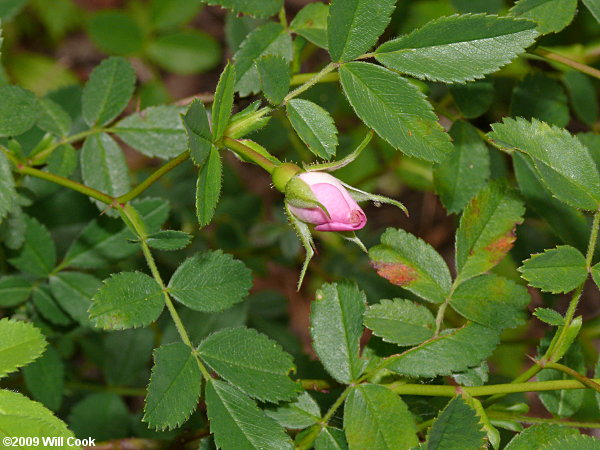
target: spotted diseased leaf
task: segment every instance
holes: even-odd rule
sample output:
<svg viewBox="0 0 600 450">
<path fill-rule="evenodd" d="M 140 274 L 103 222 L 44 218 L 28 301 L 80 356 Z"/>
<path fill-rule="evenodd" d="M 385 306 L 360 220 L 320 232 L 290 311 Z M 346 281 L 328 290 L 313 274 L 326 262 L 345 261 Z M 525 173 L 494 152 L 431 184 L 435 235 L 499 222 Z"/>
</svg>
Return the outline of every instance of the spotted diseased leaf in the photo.
<svg viewBox="0 0 600 450">
<path fill-rule="evenodd" d="M 352 389 L 345 402 L 344 411 L 344 430 L 350 448 L 371 449 L 409 449 L 417 445 L 419 441 L 417 435 L 413 417 L 403 400 L 391 390 L 383 386 L 372 384 L 360 384 Z"/>
<path fill-rule="evenodd" d="M 526 288 L 508 279 L 492 274 L 485 274 L 470 279 L 458 285 L 452 294 L 450 304 L 458 313 L 468 319 L 491 328 L 503 329 L 516 327 L 524 323 L 527 318 L 525 309 L 531 300 L 530 296 Z"/>
<path fill-rule="evenodd" d="M 426 377 L 430 378 L 440 375 L 449 375 L 455 372 L 462 372 L 469 368 L 477 366 L 489 356 L 499 343 L 499 331 L 474 323 L 469 323 L 461 328 L 445 330 L 440 335 L 429 340 L 398 355 L 391 356 L 387 360 L 385 367 L 393 372 L 412 377 Z"/>
<path fill-rule="evenodd" d="M 427 449 L 432 450 L 457 450 L 467 448 L 480 448 L 484 446 L 485 431 L 483 431 L 476 413 L 474 409 L 466 404 L 464 400 L 460 397 L 454 397 L 440 413 L 434 421 L 427 437 Z"/>
<path fill-rule="evenodd" d="M 213 379 L 207 382 L 205 396 L 207 407 L 207 413 L 210 424 L 210 429 L 214 436 L 215 442 L 218 448 L 230 449 L 257 449 L 290 450 L 294 447 L 291 440 L 282 427 L 257 407 L 256 403 L 239 390 L 223 381 Z"/>
<path fill-rule="evenodd" d="M 268 17 L 277 13 L 283 5 L 283 0 L 208 0 L 206 4 L 213 5 L 217 5 L 232 10 L 237 13 L 242 13 L 257 17 Z"/>
<path fill-rule="evenodd" d="M 25 238 L 25 244 L 16 257 L 10 259 L 9 262 L 18 269 L 24 272 L 32 274 L 40 277 L 44 277 L 51 273 L 56 263 L 56 248 L 53 240 L 47 228 L 35 219 L 27 216 L 25 218 L 26 225 Z"/>
<path fill-rule="evenodd" d="M 394 343 L 401 346 L 408 346 L 420 344 L 422 342 L 433 337 L 435 325 L 435 320 L 431 312 L 424 306 L 409 300 L 399 299 L 392 300 L 381 300 L 380 304 L 375 304 L 369 307 L 364 315 L 364 323 L 366 327 L 372 330 L 375 335 L 380 337 L 385 341 Z"/>
<path fill-rule="evenodd" d="M 518 269 L 521 273 L 523 278 L 528 281 L 529 285 L 538 288 L 544 292 L 559 293 L 566 293 L 572 291 L 584 282 L 588 275 L 585 257 L 576 248 L 569 246 L 559 246 L 555 248 L 546 250 L 542 253 L 532 255 L 530 259 L 524 261 L 523 265 Z"/>
<path fill-rule="evenodd" d="M 90 319 L 96 327 L 106 329 L 123 329 L 149 325 L 158 318 L 164 307 L 164 295 L 161 287 L 155 280 L 140 272 L 122 272 L 113 275 L 103 282 L 102 286 L 92 299 L 92 304 L 89 310 Z"/>
<path fill-rule="evenodd" d="M 327 160 L 335 156 L 336 148 L 338 144 L 337 129 L 333 120 L 329 113 L 324 109 L 318 105 L 310 101 L 302 99 L 292 99 L 287 103 L 286 108 L 287 114 L 291 124 L 296 132 L 312 153 L 321 158 Z"/>
<path fill-rule="evenodd" d="M 534 119 L 530 122 L 521 118 L 505 118 L 502 123 L 492 124 L 493 131 L 488 135 L 499 147 L 511 151 L 517 151 L 528 156 L 532 162 L 539 177 L 556 198 L 573 207 L 588 210 L 596 210 L 600 204 L 600 175 L 588 148 L 566 130 L 539 121 Z M 569 151 L 563 151 L 567 147 Z"/>
<path fill-rule="evenodd" d="M 391 15 L 395 7 L 396 0 L 333 0 L 330 6 L 327 26 L 328 40 L 328 47 L 332 60 L 342 62 L 353 60 L 370 49 L 374 45 L 389 23 Z"/>
<path fill-rule="evenodd" d="M 39 358 L 45 350 L 47 343 L 39 329 L 28 323 L 7 318 L 0 319 L 0 378 L 4 377 L 9 374 Z"/>
<path fill-rule="evenodd" d="M 441 162 L 452 152 L 453 148 L 449 137 L 438 122 L 438 118 L 423 93 L 413 84 L 396 73 L 377 65 L 363 62 L 349 62 L 340 67 L 339 72 L 344 92 L 357 115 L 366 125 L 394 147 L 407 155 L 433 162 Z"/>
<path fill-rule="evenodd" d="M 83 91 L 82 100 L 83 117 L 89 126 L 101 126 L 110 122 L 120 114 L 127 105 L 133 93 L 136 79 L 135 71 L 128 61 L 121 57 L 112 57 L 105 60 L 93 70 Z"/>
<path fill-rule="evenodd" d="M 200 395 L 202 376 L 197 362 L 190 347 L 180 342 L 160 347 L 154 351 L 154 364 L 145 402 L 143 421 L 153 428 L 159 430 L 171 429 L 176 428 L 186 421 L 195 409 Z"/>
<path fill-rule="evenodd" d="M 449 269 L 441 256 L 427 243 L 401 229 L 388 228 L 381 237 L 381 244 L 371 248 L 368 253 L 372 266 L 376 269 L 378 274 L 393 284 L 400 286 L 433 303 L 441 303 L 448 296 L 452 282 Z"/>
<path fill-rule="evenodd" d="M 375 51 L 376 59 L 390 69 L 409 74 L 419 78 L 450 83 L 475 80 L 496 71 L 522 53 L 532 44 L 538 34 L 535 30 L 535 24 L 529 21 L 481 14 L 466 14 L 442 17 L 427 24 L 409 34 L 384 43 Z"/>
<path fill-rule="evenodd" d="M 555 33 L 560 31 L 568 25 L 573 19 L 575 15 L 577 7 L 577 0 L 519 0 L 510 11 L 511 15 L 533 21 L 538 24 L 537 29 L 541 34 Z"/>
<path fill-rule="evenodd" d="M 362 322 L 362 317 L 366 307 L 366 298 L 364 293 L 358 289 L 356 284 L 348 282 L 325 284 L 316 292 L 316 297 L 311 308 L 311 334 L 314 348 L 321 362 L 329 373 L 338 381 L 347 384 L 357 379 L 361 374 L 364 367 L 364 361 L 359 358 L 359 342 L 363 331 Z"/>
<path fill-rule="evenodd" d="M 247 35 L 239 49 L 234 55 L 234 59 L 236 68 L 236 83 L 235 88 L 239 93 L 243 97 L 253 93 L 257 93 L 260 89 L 260 80 L 255 62 L 259 58 L 266 55 L 277 55 L 282 57 L 287 61 L 291 61 L 293 57 L 293 50 L 291 38 L 289 34 L 279 23 L 269 22 L 268 23 L 256 29 Z"/>
<path fill-rule="evenodd" d="M 247 295 L 252 283 L 251 271 L 240 261 L 233 259 L 231 255 L 225 254 L 219 250 L 199 253 L 187 259 L 177 268 L 168 285 L 168 291 L 177 300 L 188 307 L 197 311 L 212 312 L 222 311 L 243 300 Z"/>
<path fill-rule="evenodd" d="M 212 135 L 205 107 L 200 100 L 194 100 L 183 117 L 183 121 L 188 137 L 188 145 L 191 157 L 195 164 L 199 166 L 203 165 L 209 156 L 212 146 Z"/>
<path fill-rule="evenodd" d="M 232 328 L 219 331 L 206 338 L 198 347 L 198 352 L 201 358 L 223 378 L 249 395 L 259 400 L 272 402 L 287 401 L 296 396 L 300 387 L 288 377 L 289 372 L 295 369 L 292 357 L 282 350 L 280 346 L 266 336 L 248 328 Z"/>
<path fill-rule="evenodd" d="M 505 180 L 497 180 L 491 182 L 476 195 L 465 209 L 461 218 L 456 237 L 456 263 L 459 280 L 464 280 L 487 271 L 499 263 L 511 249 L 516 238 L 515 231 L 516 225 L 522 223 L 525 210 L 523 203 L 514 191 L 510 189 Z"/>
<path fill-rule="evenodd" d="M 178 155 L 187 149 L 187 141 L 181 114 L 184 110 L 180 107 L 169 105 L 161 105 L 147 108 L 140 112 L 131 115 L 118 122 L 114 128 L 114 132 L 127 144 L 147 156 L 168 159 Z"/>
</svg>

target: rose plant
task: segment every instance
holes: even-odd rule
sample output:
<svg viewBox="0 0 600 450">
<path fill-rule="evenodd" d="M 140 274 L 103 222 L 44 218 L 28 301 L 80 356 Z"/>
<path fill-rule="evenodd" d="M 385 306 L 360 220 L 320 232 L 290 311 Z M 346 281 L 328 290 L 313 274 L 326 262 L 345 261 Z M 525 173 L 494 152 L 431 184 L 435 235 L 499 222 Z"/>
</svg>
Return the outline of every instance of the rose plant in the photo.
<svg viewBox="0 0 600 450">
<path fill-rule="evenodd" d="M 599 449 L 600 410 L 599 309 L 600 148 L 597 79 L 600 3 L 594 0 L 449 1 L 337 0 L 298 5 L 280 0 L 210 0 L 205 7 L 213 21 L 226 8 L 224 27 L 228 49 L 215 88 L 182 100 L 169 99 L 159 70 L 191 75 L 214 68 L 222 52 L 215 38 L 188 25 L 203 7 L 201 2 L 166 0 L 129 3 L 126 9 L 93 12 L 84 28 L 92 43 L 110 55 L 94 68 L 83 85 L 56 85 L 19 66 L 19 39 L 38 24 L 57 40 L 71 31 L 48 18 L 60 13 L 77 23 L 77 5 L 61 0 L 52 12 L 44 2 L 0 1 L 8 71 L 0 70 L 0 432 L 4 447 L 28 448 L 47 436 L 96 439 L 101 448 L 345 449 L 475 449 L 482 448 Z"/>
</svg>

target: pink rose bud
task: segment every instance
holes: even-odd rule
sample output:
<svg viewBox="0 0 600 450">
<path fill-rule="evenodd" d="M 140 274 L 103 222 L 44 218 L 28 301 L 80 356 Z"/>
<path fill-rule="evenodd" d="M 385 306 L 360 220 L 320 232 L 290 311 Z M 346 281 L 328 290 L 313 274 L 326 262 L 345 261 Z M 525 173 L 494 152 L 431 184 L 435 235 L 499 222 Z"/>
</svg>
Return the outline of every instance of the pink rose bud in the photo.
<svg viewBox="0 0 600 450">
<path fill-rule="evenodd" d="M 320 208 L 300 208 L 289 205 L 291 212 L 299 219 L 304 222 L 316 225 L 315 230 L 320 231 L 353 231 L 361 229 L 366 225 L 367 219 L 365 214 L 338 179 L 325 172 L 303 172 L 297 176 L 308 185 L 316 198 L 327 210 L 329 216 Z"/>
</svg>

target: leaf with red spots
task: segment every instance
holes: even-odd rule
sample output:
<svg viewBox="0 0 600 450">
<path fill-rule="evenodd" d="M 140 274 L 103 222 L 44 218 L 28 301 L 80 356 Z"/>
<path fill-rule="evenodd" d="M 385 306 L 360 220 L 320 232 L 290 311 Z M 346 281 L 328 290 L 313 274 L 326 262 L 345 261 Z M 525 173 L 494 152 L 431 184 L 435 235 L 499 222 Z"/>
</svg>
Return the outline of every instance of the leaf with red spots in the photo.
<svg viewBox="0 0 600 450">
<path fill-rule="evenodd" d="M 463 281 L 487 271 L 499 263 L 510 250 L 516 238 L 515 227 L 522 222 L 525 209 L 522 201 L 504 180 L 497 180 L 482 189 L 465 209 L 460 221 L 460 225 L 456 237 L 456 263 L 459 280 Z"/>
<path fill-rule="evenodd" d="M 451 279 L 449 269 L 440 255 L 427 243 L 403 230 L 388 228 L 381 238 L 381 244 L 370 249 L 369 254 L 372 266 L 376 269 L 379 275 L 385 278 L 393 284 L 400 286 L 431 302 L 442 303 L 450 291 Z"/>
</svg>

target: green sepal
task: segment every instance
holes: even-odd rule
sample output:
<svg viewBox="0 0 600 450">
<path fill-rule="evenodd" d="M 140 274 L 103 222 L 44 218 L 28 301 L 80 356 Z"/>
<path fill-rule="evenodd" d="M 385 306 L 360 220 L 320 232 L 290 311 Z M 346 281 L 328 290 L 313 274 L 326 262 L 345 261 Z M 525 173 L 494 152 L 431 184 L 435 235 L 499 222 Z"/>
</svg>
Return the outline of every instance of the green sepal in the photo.
<svg viewBox="0 0 600 450">
<path fill-rule="evenodd" d="M 390 198 L 383 196 L 366 192 L 358 189 L 341 181 L 340 182 L 343 186 L 348 189 L 350 196 L 358 203 L 366 201 L 372 201 L 379 207 L 378 203 L 390 204 L 397 207 L 403 211 L 409 217 L 409 213 L 406 207 L 400 202 Z"/>
<path fill-rule="evenodd" d="M 259 108 L 261 102 L 257 101 L 251 104 L 243 110 L 232 116 L 228 125 L 225 130 L 224 135 L 233 139 L 238 139 L 254 132 L 264 127 L 270 121 L 270 116 L 264 117 L 273 110 L 268 107 Z"/>
<path fill-rule="evenodd" d="M 549 356 L 545 359 L 550 362 L 557 362 L 565 355 L 577 336 L 582 326 L 582 316 L 578 316 L 571 321 L 563 335 L 564 326 L 559 327 L 552 341 L 546 354 Z"/>
<path fill-rule="evenodd" d="M 363 252 L 368 254 L 368 250 L 363 243 L 356 235 L 357 234 L 353 231 L 350 231 L 346 232 L 337 232 L 346 240 L 355 243 Z"/>
<path fill-rule="evenodd" d="M 289 208 L 288 202 L 285 202 L 285 210 L 291 225 L 292 225 L 306 252 L 305 258 L 297 286 L 297 291 L 299 291 L 301 287 L 308 265 L 314 254 L 314 242 L 308 225 L 296 218 Z"/>
<path fill-rule="evenodd" d="M 345 157 L 337 161 L 333 161 L 324 163 L 303 164 L 304 169 L 307 171 L 317 171 L 332 172 L 342 168 L 346 166 L 351 163 L 359 157 L 361 153 L 371 140 L 375 131 L 371 129 L 355 150 Z"/>
<path fill-rule="evenodd" d="M 319 208 L 326 214 L 328 218 L 332 218 L 325 206 L 318 201 L 309 185 L 297 176 L 295 176 L 287 182 L 285 189 L 285 196 L 286 202 L 292 206 L 299 208 L 308 208 L 312 209 Z"/>
</svg>

